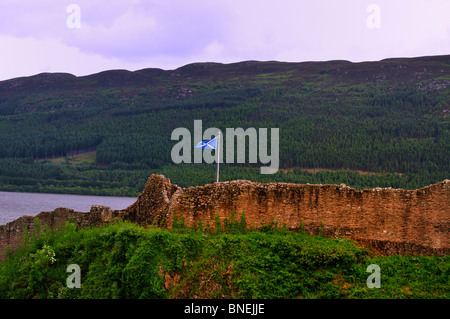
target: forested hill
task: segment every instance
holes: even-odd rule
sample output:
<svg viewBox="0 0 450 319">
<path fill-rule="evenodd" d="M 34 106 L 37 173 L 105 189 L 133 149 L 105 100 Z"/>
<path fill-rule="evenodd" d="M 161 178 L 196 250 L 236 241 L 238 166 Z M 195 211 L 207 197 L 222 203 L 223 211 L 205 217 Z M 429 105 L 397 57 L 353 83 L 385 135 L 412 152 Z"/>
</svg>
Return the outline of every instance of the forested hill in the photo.
<svg viewBox="0 0 450 319">
<path fill-rule="evenodd" d="M 175 165 L 170 159 L 171 150 L 177 141 L 171 141 L 171 132 L 178 127 L 185 127 L 192 131 L 195 118 L 203 120 L 203 127 L 234 128 L 280 128 L 280 173 L 262 176 L 256 168 L 239 165 L 223 165 L 222 179 L 250 179 L 256 181 L 277 181 L 343 183 L 357 188 L 381 186 L 412 188 L 421 187 L 450 177 L 450 55 L 429 57 L 388 59 L 377 62 L 352 63 L 347 61 L 289 63 L 249 61 L 231 64 L 209 63 L 194 63 L 174 70 L 146 69 L 137 71 L 113 70 L 80 77 L 64 73 L 49 73 L 0 81 L 0 189 L 32 191 L 135 195 L 141 191 L 147 177 L 152 173 L 162 173 L 181 186 L 196 185 L 214 181 L 215 168 L 208 164 Z M 80 162 L 73 155 L 89 154 Z M 320 169 L 315 174 L 301 169 Z M 365 171 L 366 175 L 352 171 Z"/>
</svg>

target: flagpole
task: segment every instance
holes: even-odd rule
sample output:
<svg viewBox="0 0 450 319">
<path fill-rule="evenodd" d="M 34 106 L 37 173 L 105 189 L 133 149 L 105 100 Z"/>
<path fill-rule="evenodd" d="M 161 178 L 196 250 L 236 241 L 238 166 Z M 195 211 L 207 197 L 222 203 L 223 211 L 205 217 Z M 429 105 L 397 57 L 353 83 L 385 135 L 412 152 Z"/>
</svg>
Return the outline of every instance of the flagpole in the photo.
<svg viewBox="0 0 450 319">
<path fill-rule="evenodd" d="M 220 155 L 220 130 L 219 132 L 218 139 L 217 144 L 218 142 L 217 147 L 217 159 L 218 157 L 217 164 L 217 183 L 219 183 L 219 171 Z"/>
</svg>

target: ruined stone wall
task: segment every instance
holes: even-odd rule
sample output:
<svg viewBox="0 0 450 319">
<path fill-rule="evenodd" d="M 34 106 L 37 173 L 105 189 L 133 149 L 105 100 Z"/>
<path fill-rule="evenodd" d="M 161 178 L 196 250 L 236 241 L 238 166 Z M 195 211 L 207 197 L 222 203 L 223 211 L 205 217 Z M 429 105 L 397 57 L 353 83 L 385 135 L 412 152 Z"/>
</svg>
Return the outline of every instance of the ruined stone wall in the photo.
<svg viewBox="0 0 450 319">
<path fill-rule="evenodd" d="M 221 220 L 230 218 L 233 211 L 238 221 L 244 212 L 247 224 L 255 228 L 274 222 L 281 227 L 284 223 L 288 229 L 295 230 L 301 227 L 310 233 L 316 234 L 322 231 L 326 236 L 348 238 L 370 245 L 387 254 L 408 254 L 441 255 L 450 253 L 449 231 L 450 227 L 450 181 L 448 180 L 416 190 L 409 190 L 386 188 L 378 188 L 359 191 L 344 185 L 321 185 L 278 183 L 263 184 L 240 180 L 206 185 L 199 187 L 182 188 L 172 184 L 162 175 L 151 175 L 145 189 L 135 204 L 120 213 L 122 217 L 144 225 L 151 223 L 164 227 L 171 227 L 175 214 L 183 217 L 187 226 L 198 225 L 201 220 L 204 226 L 208 223 L 214 228 L 214 219 L 217 214 Z"/>
<path fill-rule="evenodd" d="M 43 212 L 37 216 L 42 224 L 54 229 L 58 224 L 66 222 L 69 218 L 75 221 L 79 227 L 100 225 L 115 217 L 134 222 L 143 226 L 153 225 L 170 228 L 176 215 L 183 218 L 187 226 L 198 225 L 201 221 L 204 226 L 208 224 L 214 228 L 216 214 L 220 220 L 231 219 L 232 212 L 238 221 L 243 213 L 248 226 L 257 228 L 274 222 L 280 227 L 285 224 L 287 229 L 294 230 L 301 228 L 312 234 L 323 232 L 325 236 L 348 238 L 370 246 L 385 254 L 395 254 L 448 255 L 450 251 L 449 231 L 450 227 L 450 181 L 448 180 L 416 190 L 409 190 L 386 188 L 378 188 L 359 191 L 344 185 L 321 185 L 278 183 L 263 184 L 240 180 L 211 184 L 199 187 L 182 188 L 173 184 L 162 175 L 152 175 L 135 203 L 123 210 L 115 211 L 103 206 L 93 206 L 90 212 L 83 213 L 63 208 L 59 208 L 52 212 Z M 34 218 L 25 216 L 0 227 L 0 257 L 7 246 L 16 247 L 26 226 L 29 231 L 34 230 Z"/>
<path fill-rule="evenodd" d="M 58 208 L 50 212 L 42 212 L 35 217 L 29 216 L 23 216 L 15 220 L 4 225 L 0 225 L 0 260 L 4 259 L 4 253 L 8 246 L 13 249 L 22 243 L 22 238 L 25 230 L 30 234 L 35 231 L 36 219 L 38 217 L 41 229 L 55 229 L 59 226 L 63 225 L 70 219 L 77 227 L 96 226 L 101 224 L 115 216 L 118 211 L 113 211 L 108 207 L 93 205 L 91 208 L 90 212 L 78 212 L 71 209 L 63 208 Z"/>
</svg>

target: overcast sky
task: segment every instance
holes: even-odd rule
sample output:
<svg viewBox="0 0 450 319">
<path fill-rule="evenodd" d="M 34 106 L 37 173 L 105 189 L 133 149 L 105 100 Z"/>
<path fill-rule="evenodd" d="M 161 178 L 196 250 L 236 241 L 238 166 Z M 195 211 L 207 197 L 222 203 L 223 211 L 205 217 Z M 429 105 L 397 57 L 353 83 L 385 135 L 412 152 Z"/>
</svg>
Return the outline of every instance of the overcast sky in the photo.
<svg viewBox="0 0 450 319">
<path fill-rule="evenodd" d="M 122 69 L 135 70 L 152 67 L 172 69 L 194 62 L 236 62 L 245 60 L 314 61 L 341 59 L 357 62 L 378 60 L 391 57 L 413 57 L 417 56 L 450 54 L 450 0 L 268 0 L 0 0 L 0 80 L 46 72 L 66 72 L 78 75 L 90 74 L 109 69 Z"/>
</svg>

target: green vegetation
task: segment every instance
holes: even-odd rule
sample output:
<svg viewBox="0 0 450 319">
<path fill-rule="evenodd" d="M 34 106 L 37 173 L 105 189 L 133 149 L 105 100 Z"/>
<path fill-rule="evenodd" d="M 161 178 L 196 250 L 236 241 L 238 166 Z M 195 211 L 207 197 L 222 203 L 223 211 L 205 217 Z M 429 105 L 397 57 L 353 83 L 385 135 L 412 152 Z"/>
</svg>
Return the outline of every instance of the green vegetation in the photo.
<svg viewBox="0 0 450 319">
<path fill-rule="evenodd" d="M 121 165 L 114 165 L 109 168 L 99 168 L 94 165 L 75 165 L 67 161 L 61 164 L 46 163 L 38 162 L 28 163 L 15 159 L 0 159 L 0 182 L 0 190 L 11 191 L 77 194 L 94 195 L 127 196 L 136 197 L 141 193 L 149 176 L 153 174 L 162 174 L 181 187 L 198 186 L 213 183 L 216 179 L 216 166 L 207 164 L 190 164 L 168 165 L 158 169 L 129 169 Z M 367 174 L 345 170 L 311 172 L 297 168 L 287 171 L 279 171 L 275 174 L 267 175 L 260 174 L 259 168 L 225 164 L 220 166 L 220 180 L 225 181 L 242 179 L 265 183 L 272 182 L 306 183 L 317 184 L 345 184 L 360 190 L 365 188 L 386 187 L 413 189 L 421 187 L 443 179 L 439 174 L 399 174 L 395 173 Z"/>
<path fill-rule="evenodd" d="M 216 127 L 223 131 L 227 128 L 280 128 L 280 168 L 294 171 L 262 177 L 255 168 L 262 165 L 224 165 L 222 180 L 237 178 L 258 181 L 276 181 L 342 183 L 358 188 L 381 186 L 419 188 L 450 177 L 450 125 L 448 111 L 450 87 L 446 83 L 450 71 L 449 56 L 425 58 L 390 60 L 373 63 L 354 64 L 343 61 L 308 63 L 247 62 L 228 65 L 214 64 L 189 65 L 172 71 L 147 69 L 135 72 L 110 71 L 79 78 L 67 75 L 51 74 L 0 82 L 0 190 L 137 196 L 150 172 L 161 173 L 183 186 L 198 185 L 215 180 L 196 173 L 204 169 L 208 172 L 215 169 L 199 165 L 176 166 L 171 162 L 170 153 L 176 142 L 171 140 L 171 132 L 177 127 L 185 127 L 192 131 L 194 119 L 203 119 L 203 128 Z M 330 169 L 337 172 L 310 174 L 300 168 Z M 95 155 L 83 160 L 71 158 L 70 154 L 88 153 L 96 150 Z M 373 171 L 376 175 L 360 176 L 347 170 Z"/>
<path fill-rule="evenodd" d="M 76 155 L 61 157 L 50 159 L 49 162 L 57 164 L 61 164 L 82 165 L 86 165 L 95 164 L 96 160 L 96 153 L 95 151 L 93 152 L 88 152 Z"/>
<path fill-rule="evenodd" d="M 172 230 L 145 228 L 126 222 L 118 222 L 97 228 L 76 229 L 72 222 L 52 232 L 37 226 L 38 232 L 24 235 L 24 245 L 14 253 L 10 252 L 7 260 L 0 265 L 0 298 L 237 298 L 449 298 L 449 257 L 389 256 L 370 256 L 370 252 L 345 239 L 334 239 L 308 235 L 302 232 L 289 232 L 273 224 L 256 231 L 245 227 L 245 220 L 227 220 L 222 223 L 216 221 L 217 230 L 213 231 L 209 225 L 200 225 L 187 229 L 183 220 L 177 219 Z M 81 267 L 81 288 L 70 288 L 66 287 L 67 267 L 72 263 Z M 369 274 L 365 271 L 369 264 L 378 264 L 381 269 L 381 288 L 367 288 L 366 281 Z"/>
</svg>

